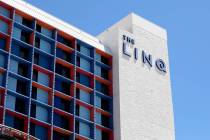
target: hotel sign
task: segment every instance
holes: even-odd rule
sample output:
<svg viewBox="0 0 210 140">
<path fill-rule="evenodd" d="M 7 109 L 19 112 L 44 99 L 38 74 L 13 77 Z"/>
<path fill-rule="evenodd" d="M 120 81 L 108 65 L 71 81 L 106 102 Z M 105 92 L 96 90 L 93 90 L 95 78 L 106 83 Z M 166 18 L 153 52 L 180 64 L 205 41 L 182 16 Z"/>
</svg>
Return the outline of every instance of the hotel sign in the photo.
<svg viewBox="0 0 210 140">
<path fill-rule="evenodd" d="M 161 59 L 160 58 L 156 59 L 155 60 L 153 63 L 153 58 L 151 54 L 147 54 L 143 49 L 141 52 L 142 63 L 143 62 L 144 64 L 148 64 L 149 67 L 153 67 L 154 64 L 155 66 L 160 72 L 165 73 L 166 73 L 166 66 L 165 62 Z M 123 50 L 123 54 L 129 57 L 132 57 L 130 56 L 134 55 L 134 59 L 137 60 L 139 59 L 139 52 L 138 48 L 134 47 L 133 48 L 133 52 L 128 51 L 128 47 L 133 46 L 135 45 L 135 41 L 134 39 L 129 37 L 125 35 L 123 35 L 123 47 L 122 45 Z"/>
</svg>

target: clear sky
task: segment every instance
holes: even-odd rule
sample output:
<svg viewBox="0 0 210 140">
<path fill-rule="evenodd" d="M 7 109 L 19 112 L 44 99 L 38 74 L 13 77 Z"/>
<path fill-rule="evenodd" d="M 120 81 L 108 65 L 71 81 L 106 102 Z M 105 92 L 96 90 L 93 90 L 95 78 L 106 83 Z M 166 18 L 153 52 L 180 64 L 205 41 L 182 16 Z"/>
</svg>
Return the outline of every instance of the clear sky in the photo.
<svg viewBox="0 0 210 140">
<path fill-rule="evenodd" d="M 131 12 L 134 12 L 151 21 L 167 29 L 168 30 L 168 34 L 171 75 L 175 117 L 176 135 L 176 140 L 210 140 L 210 1 L 208 0 L 25 0 L 28 2 L 44 10 L 93 35 L 96 35 Z"/>
</svg>

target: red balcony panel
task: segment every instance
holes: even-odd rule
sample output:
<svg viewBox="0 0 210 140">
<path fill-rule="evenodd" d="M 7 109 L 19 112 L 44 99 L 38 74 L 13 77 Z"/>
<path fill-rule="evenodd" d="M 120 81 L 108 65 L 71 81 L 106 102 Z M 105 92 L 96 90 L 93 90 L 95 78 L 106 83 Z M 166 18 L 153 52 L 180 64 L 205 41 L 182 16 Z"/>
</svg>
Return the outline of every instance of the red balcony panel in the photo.
<svg viewBox="0 0 210 140">
<path fill-rule="evenodd" d="M 54 108 L 54 112 L 62 116 L 68 117 L 70 119 L 74 119 L 72 118 L 73 116 L 73 115 L 64 111 L 63 111 L 59 109 Z"/>
<path fill-rule="evenodd" d="M 53 126 L 53 130 L 63 135 L 69 136 L 73 133 L 70 131 L 66 130 L 59 127 Z"/>
<path fill-rule="evenodd" d="M 96 128 L 107 133 L 108 133 L 109 137 L 109 140 L 114 140 L 113 131 L 112 129 L 106 128 L 102 126 L 96 124 Z"/>
<path fill-rule="evenodd" d="M 76 134 L 76 140 L 87 140 L 89 139 L 80 135 Z"/>
<path fill-rule="evenodd" d="M 108 80 L 105 79 L 98 76 L 95 76 L 95 80 L 99 81 L 100 83 L 104 83 L 106 85 L 111 85 L 112 83 Z"/>
<path fill-rule="evenodd" d="M 91 73 L 82 69 L 79 67 L 77 67 L 76 70 L 77 72 L 87 76 L 93 78 L 94 74 L 93 76 L 93 73 Z"/>
<path fill-rule="evenodd" d="M 34 118 L 30 118 L 30 122 L 31 122 L 38 125 L 42 126 L 46 128 L 50 128 L 51 126 L 51 125 L 44 122 L 42 122 L 38 120 L 37 120 Z"/>
<path fill-rule="evenodd" d="M 28 20 L 31 20 L 31 22 L 34 18 L 26 13 L 25 13 L 21 11 L 16 9 L 15 12 L 15 14 L 17 14 L 23 17 Z"/>
<path fill-rule="evenodd" d="M 56 47 L 61 49 L 62 50 L 66 52 L 72 53 L 74 50 L 75 49 L 68 47 L 70 46 L 66 46 L 66 45 L 59 42 L 58 42 Z"/>
<path fill-rule="evenodd" d="M 93 92 L 93 89 L 90 88 L 83 85 L 79 83 L 76 83 L 76 88 L 78 88 L 85 91 L 89 93 Z"/>
<path fill-rule="evenodd" d="M 48 29 L 49 30 L 54 30 L 55 28 L 44 22 L 39 20 L 37 20 L 37 24 L 38 24 L 43 27 Z"/>
<path fill-rule="evenodd" d="M 95 111 L 98 112 L 103 115 L 110 117 L 112 116 L 112 114 L 99 108 L 95 108 Z"/>
<path fill-rule="evenodd" d="M 62 93 L 58 91 L 55 91 L 55 96 L 59 97 L 66 100 L 70 101 L 73 97 Z"/>
<path fill-rule="evenodd" d="M 52 93 L 52 89 L 48 87 L 42 85 L 36 82 L 32 82 L 32 86 L 36 87 L 49 92 L 50 93 Z"/>
</svg>

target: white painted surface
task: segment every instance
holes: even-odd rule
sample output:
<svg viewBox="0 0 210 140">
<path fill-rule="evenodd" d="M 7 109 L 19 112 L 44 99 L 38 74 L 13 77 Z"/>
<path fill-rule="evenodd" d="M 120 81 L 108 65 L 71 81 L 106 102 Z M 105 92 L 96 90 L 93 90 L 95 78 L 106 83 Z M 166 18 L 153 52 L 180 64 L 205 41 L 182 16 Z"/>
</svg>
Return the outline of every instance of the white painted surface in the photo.
<svg viewBox="0 0 210 140">
<path fill-rule="evenodd" d="M 130 14 L 129 16 L 123 19 L 108 30 L 102 33 L 99 37 L 105 46 L 109 46 L 113 54 L 113 64 L 114 110 L 114 132 L 115 140 L 175 140 L 172 100 L 171 95 L 170 76 L 168 56 L 166 31 L 163 29 L 141 18 L 134 14 Z M 165 75 L 158 72 L 154 66 L 150 68 L 142 63 L 141 56 L 142 49 L 148 53 L 152 54 L 153 58 L 153 66 L 154 64 L 154 58 L 162 58 L 166 62 L 167 68 L 167 72 Z M 122 53 L 122 35 L 126 35 L 135 39 L 136 44 L 133 46 L 139 49 L 139 60 L 135 62 L 134 55 L 129 58 Z M 127 49 L 132 52 L 133 48 Z"/>
</svg>

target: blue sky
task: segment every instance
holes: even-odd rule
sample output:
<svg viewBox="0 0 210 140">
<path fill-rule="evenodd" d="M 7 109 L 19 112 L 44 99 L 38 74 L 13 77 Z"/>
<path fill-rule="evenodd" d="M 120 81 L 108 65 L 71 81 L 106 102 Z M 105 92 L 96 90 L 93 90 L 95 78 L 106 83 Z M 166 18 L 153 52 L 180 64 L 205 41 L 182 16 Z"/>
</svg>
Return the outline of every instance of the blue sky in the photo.
<svg viewBox="0 0 210 140">
<path fill-rule="evenodd" d="M 175 114 L 176 136 L 176 140 L 210 140 L 210 1 L 208 0 L 138 0 L 62 0 L 25 0 L 28 2 L 60 18 L 85 31 L 93 35 L 96 35 L 131 12 L 134 12 L 155 23 L 167 29 L 168 33 L 170 62 L 173 97 L 174 109 Z"/>
</svg>

